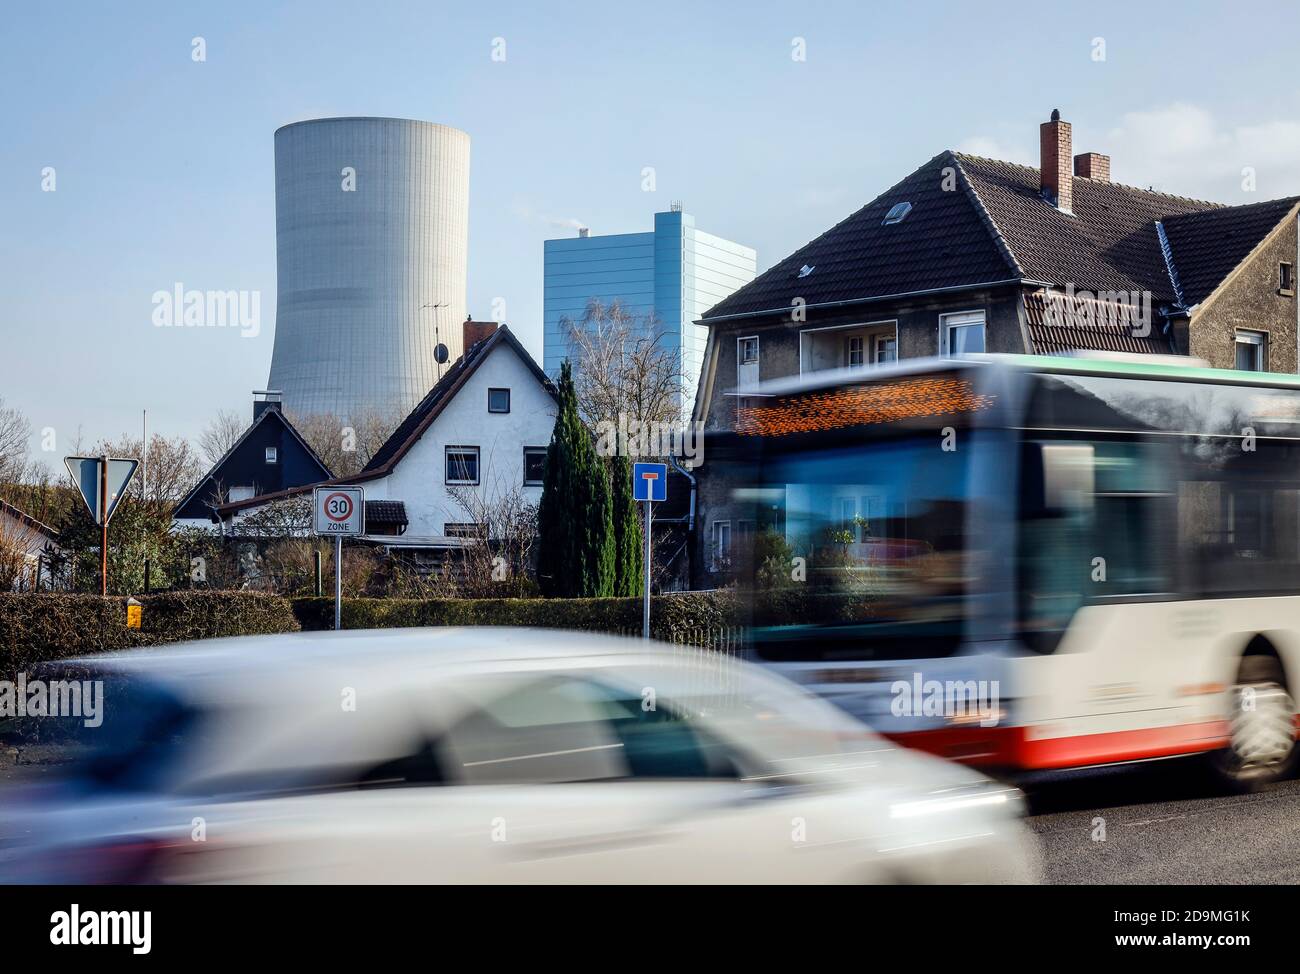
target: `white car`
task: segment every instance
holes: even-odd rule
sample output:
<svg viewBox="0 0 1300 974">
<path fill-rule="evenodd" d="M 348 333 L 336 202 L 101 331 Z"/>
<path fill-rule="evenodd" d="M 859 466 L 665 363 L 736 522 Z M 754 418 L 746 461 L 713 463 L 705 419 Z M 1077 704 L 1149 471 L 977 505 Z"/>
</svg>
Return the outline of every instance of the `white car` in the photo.
<svg viewBox="0 0 1300 974">
<path fill-rule="evenodd" d="M 0 804 L 0 879 L 15 882 L 467 883 L 974 883 L 1037 880 L 1037 849 L 1022 822 L 1021 794 L 962 767 L 888 744 L 839 710 L 767 671 L 715 654 L 608 636 L 537 630 L 439 628 L 290 635 L 219 640 L 86 658 L 76 663 L 105 681 L 103 727 L 84 730 L 89 753 L 56 783 Z"/>
</svg>

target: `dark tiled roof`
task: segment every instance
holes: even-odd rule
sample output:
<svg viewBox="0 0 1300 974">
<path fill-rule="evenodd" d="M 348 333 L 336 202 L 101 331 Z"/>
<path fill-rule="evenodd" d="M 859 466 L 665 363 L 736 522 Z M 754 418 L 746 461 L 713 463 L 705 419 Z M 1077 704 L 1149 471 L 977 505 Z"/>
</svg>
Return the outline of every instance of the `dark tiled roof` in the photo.
<svg viewBox="0 0 1300 974">
<path fill-rule="evenodd" d="M 1190 307 L 1202 303 L 1214 290 L 1295 207 L 1300 197 L 1287 198 L 1169 218 L 1164 225 L 1186 305 Z"/>
<path fill-rule="evenodd" d="M 858 211 L 709 310 L 705 320 L 787 309 L 798 296 L 810 305 L 880 299 L 907 293 L 961 288 L 1015 280 L 1095 291 L 1150 291 L 1157 306 L 1176 302 L 1155 223 L 1163 220 L 1173 236 L 1182 237 L 1192 263 L 1188 270 L 1200 290 L 1212 289 L 1251 247 L 1212 245 L 1215 234 L 1218 220 L 1255 242 L 1284 215 L 1289 201 L 1232 208 L 1110 182 L 1075 177 L 1071 215 L 1062 213 L 1042 199 L 1038 169 L 946 150 Z M 900 224 L 882 225 L 885 214 L 898 202 L 911 202 L 914 208 Z M 1199 215 L 1248 210 L 1254 213 L 1208 219 Z M 1181 271 L 1180 245 L 1173 241 L 1175 261 Z M 806 278 L 796 276 L 805 264 L 814 268 Z"/>
<path fill-rule="evenodd" d="M 409 524 L 404 502 L 389 500 L 366 500 L 365 505 L 365 518 L 367 529 L 374 525 L 394 525 L 403 526 Z"/>
<path fill-rule="evenodd" d="M 471 346 L 451 367 L 389 437 L 361 472 L 362 479 L 370 479 L 387 471 L 411 448 L 455 394 L 497 345 L 504 342 L 510 345 L 546 389 L 555 395 L 552 383 L 507 326 L 501 325 L 490 335 Z"/>
<path fill-rule="evenodd" d="M 1027 329 L 1032 352 L 1039 354 L 1057 354 L 1069 351 L 1084 350 L 1164 354 L 1172 354 L 1174 350 L 1169 340 L 1162 332 L 1163 321 L 1149 320 L 1145 329 L 1117 310 L 1115 304 L 1094 299 L 1075 298 L 1071 306 L 1060 292 L 1053 295 L 1056 314 L 1049 314 L 1048 300 L 1042 291 L 1024 295 Z"/>
<path fill-rule="evenodd" d="M 1073 181 L 1072 215 L 1061 212 L 1041 198 L 1039 169 L 956 153 L 963 170 L 1019 264 L 1026 279 L 1060 287 L 1072 283 L 1078 289 L 1095 291 L 1148 290 L 1157 303 L 1173 304 L 1174 294 L 1160 247 L 1155 221 L 1215 209 L 1220 205 L 1113 183 L 1077 177 Z"/>
<path fill-rule="evenodd" d="M 711 309 L 704 316 L 710 318 L 790 308 L 796 297 L 810 305 L 964 285 L 998 282 L 1018 277 L 973 199 L 953 173 L 948 180 L 951 190 L 945 190 L 945 168 L 955 168 L 954 156 L 946 151 L 923 165 L 905 179 Z M 901 223 L 885 226 L 881 223 L 890 209 L 898 202 L 912 202 L 912 210 Z M 797 274 L 804 265 L 813 267 L 812 273 L 801 279 Z"/>
</svg>

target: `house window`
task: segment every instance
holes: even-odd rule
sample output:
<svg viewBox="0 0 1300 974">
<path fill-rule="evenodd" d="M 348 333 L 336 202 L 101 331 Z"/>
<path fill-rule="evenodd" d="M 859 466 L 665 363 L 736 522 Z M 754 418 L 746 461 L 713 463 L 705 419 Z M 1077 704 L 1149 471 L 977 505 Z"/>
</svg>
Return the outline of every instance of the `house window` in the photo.
<svg viewBox="0 0 1300 974">
<path fill-rule="evenodd" d="M 759 341 L 757 336 L 738 338 L 738 364 L 742 366 L 749 365 L 757 365 L 759 358 Z"/>
<path fill-rule="evenodd" d="M 510 388 L 490 388 L 488 391 L 488 411 L 491 413 L 510 413 Z"/>
<path fill-rule="evenodd" d="M 252 486 L 233 486 L 228 490 L 227 497 L 227 502 L 230 503 L 246 500 L 256 496 L 256 489 Z"/>
<path fill-rule="evenodd" d="M 1238 330 L 1235 335 L 1235 360 L 1234 369 L 1241 371 L 1266 371 L 1266 361 L 1267 336 L 1264 332 Z"/>
<path fill-rule="evenodd" d="M 270 464 L 274 464 L 278 462 L 278 448 L 273 446 L 269 446 L 265 448 L 265 463 Z"/>
<path fill-rule="evenodd" d="M 882 335 L 875 338 L 874 361 L 878 364 L 882 364 L 897 361 L 897 341 L 895 336 L 888 336 Z"/>
<path fill-rule="evenodd" d="M 1292 264 L 1288 262 L 1283 262 L 1279 264 L 1279 291 L 1284 294 L 1292 295 L 1295 293 L 1294 274 L 1294 268 Z"/>
<path fill-rule="evenodd" d="M 711 542 L 712 546 L 711 559 L 712 570 L 717 571 L 723 570 L 729 567 L 731 554 L 731 522 L 727 520 L 711 522 Z"/>
<path fill-rule="evenodd" d="M 487 537 L 483 525 L 472 522 L 446 522 L 444 526 L 444 536 L 456 538 L 481 540 Z"/>
<path fill-rule="evenodd" d="M 543 483 L 545 462 L 547 453 L 547 447 L 524 447 L 524 486 L 538 486 Z"/>
<path fill-rule="evenodd" d="M 848 366 L 852 367 L 864 365 L 865 360 L 864 337 L 859 335 L 855 335 L 848 338 L 846 352 Z"/>
<path fill-rule="evenodd" d="M 479 481 L 479 448 L 475 446 L 447 446 L 445 450 L 445 483 L 449 485 L 477 485 Z"/>
<path fill-rule="evenodd" d="M 941 333 L 941 355 L 954 356 L 985 352 L 985 316 L 983 311 L 940 315 Z"/>
</svg>

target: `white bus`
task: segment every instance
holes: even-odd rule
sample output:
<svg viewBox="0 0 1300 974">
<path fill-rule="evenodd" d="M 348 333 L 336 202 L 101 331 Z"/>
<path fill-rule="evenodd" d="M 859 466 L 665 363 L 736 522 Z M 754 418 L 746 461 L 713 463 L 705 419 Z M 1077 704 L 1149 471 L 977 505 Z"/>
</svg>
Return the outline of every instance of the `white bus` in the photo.
<svg viewBox="0 0 1300 974">
<path fill-rule="evenodd" d="M 1071 768 L 1203 753 L 1229 782 L 1249 787 L 1287 774 L 1296 759 L 1295 689 L 1300 681 L 1300 376 L 1214 370 L 1164 358 L 988 356 L 812 374 L 767 384 L 737 400 L 736 432 L 711 441 L 707 460 L 719 484 L 709 522 L 726 522 L 727 551 L 715 552 L 753 599 L 747 653 L 835 701 L 890 736 L 959 761 L 1013 771 Z"/>
</svg>

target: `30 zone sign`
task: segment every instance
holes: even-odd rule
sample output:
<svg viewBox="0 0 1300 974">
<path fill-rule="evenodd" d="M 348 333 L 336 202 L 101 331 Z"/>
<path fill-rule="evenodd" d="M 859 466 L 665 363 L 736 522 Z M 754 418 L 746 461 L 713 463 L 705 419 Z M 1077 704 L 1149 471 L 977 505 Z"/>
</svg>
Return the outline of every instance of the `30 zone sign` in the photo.
<svg viewBox="0 0 1300 974">
<path fill-rule="evenodd" d="M 317 487 L 313 493 L 314 530 L 317 535 L 342 536 L 356 536 L 364 533 L 364 510 L 363 489 L 359 487 Z"/>
</svg>

